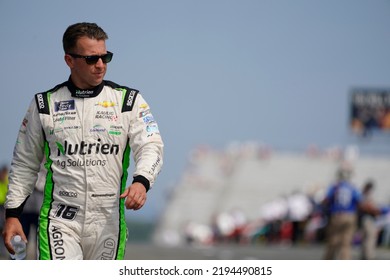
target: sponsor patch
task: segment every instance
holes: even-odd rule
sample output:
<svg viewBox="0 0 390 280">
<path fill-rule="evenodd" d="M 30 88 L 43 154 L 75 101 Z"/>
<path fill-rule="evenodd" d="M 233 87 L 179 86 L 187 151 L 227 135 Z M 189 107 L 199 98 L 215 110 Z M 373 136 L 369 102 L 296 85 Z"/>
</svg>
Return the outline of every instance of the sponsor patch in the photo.
<svg viewBox="0 0 390 280">
<path fill-rule="evenodd" d="M 68 101 L 63 101 L 55 102 L 54 105 L 55 105 L 54 108 L 55 112 L 62 111 L 76 110 L 75 109 L 75 101 L 73 100 L 66 100 Z"/>
<path fill-rule="evenodd" d="M 113 112 L 109 111 L 97 111 L 95 115 L 95 119 L 104 119 L 110 121 L 116 122 L 117 121 L 119 117 Z"/>
<path fill-rule="evenodd" d="M 149 133 L 158 133 L 159 131 L 157 124 L 151 124 L 153 125 L 149 125 L 146 127 L 146 131 Z"/>
<path fill-rule="evenodd" d="M 61 196 L 68 197 L 72 197 L 77 198 L 78 194 L 76 192 L 66 191 L 59 191 L 59 195 Z"/>
<path fill-rule="evenodd" d="M 143 118 L 144 123 L 149 124 L 149 123 L 153 123 L 154 121 L 154 117 L 151 115 L 147 116 Z"/>
<path fill-rule="evenodd" d="M 102 127 L 104 126 L 99 125 L 95 125 L 94 127 L 90 129 L 90 132 L 101 133 L 106 131 L 106 128 Z"/>
<path fill-rule="evenodd" d="M 121 135 L 123 128 L 121 125 L 111 125 L 110 127 L 109 134 L 112 135 L 117 136 Z"/>
<path fill-rule="evenodd" d="M 150 109 L 148 109 L 139 113 L 139 117 L 142 118 L 150 114 L 150 112 L 151 114 Z"/>
<path fill-rule="evenodd" d="M 55 129 L 50 129 L 49 132 L 50 135 L 58 134 L 63 132 L 64 129 L 62 128 L 53 128 Z"/>
<path fill-rule="evenodd" d="M 94 105 L 98 106 L 105 107 L 103 108 L 113 107 L 117 105 L 115 102 L 111 101 L 100 101 L 102 102 L 98 102 L 98 103 Z"/>
<path fill-rule="evenodd" d="M 125 91 L 124 101 L 122 107 L 122 112 L 127 112 L 132 111 L 133 106 L 135 102 L 138 92 L 137 90 L 131 89 L 126 88 Z"/>
</svg>

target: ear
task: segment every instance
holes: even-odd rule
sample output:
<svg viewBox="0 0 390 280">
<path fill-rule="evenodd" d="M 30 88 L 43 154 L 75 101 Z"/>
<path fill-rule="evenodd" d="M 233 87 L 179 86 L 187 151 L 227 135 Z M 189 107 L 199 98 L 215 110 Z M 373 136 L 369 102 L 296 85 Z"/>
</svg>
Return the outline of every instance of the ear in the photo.
<svg viewBox="0 0 390 280">
<path fill-rule="evenodd" d="M 71 70 L 74 66 L 74 61 L 72 57 L 70 55 L 66 54 L 64 55 L 64 59 L 69 68 L 71 68 Z"/>
</svg>

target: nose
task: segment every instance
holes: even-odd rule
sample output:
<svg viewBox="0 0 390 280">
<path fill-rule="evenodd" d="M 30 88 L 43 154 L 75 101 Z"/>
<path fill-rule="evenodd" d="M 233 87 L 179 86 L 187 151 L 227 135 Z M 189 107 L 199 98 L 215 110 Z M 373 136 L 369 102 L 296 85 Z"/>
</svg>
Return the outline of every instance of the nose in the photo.
<svg viewBox="0 0 390 280">
<path fill-rule="evenodd" d="M 95 67 L 96 67 L 100 68 L 105 66 L 105 65 L 100 57 L 99 60 L 96 62 Z"/>
</svg>

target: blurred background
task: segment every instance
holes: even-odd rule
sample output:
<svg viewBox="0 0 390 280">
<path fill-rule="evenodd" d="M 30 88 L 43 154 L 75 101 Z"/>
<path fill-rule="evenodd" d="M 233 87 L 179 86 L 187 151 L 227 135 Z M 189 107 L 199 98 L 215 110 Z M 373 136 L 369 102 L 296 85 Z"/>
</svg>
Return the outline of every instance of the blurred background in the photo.
<svg viewBox="0 0 390 280">
<path fill-rule="evenodd" d="M 341 1 L 234 0 L 171 0 L 55 1 L 0 0 L 0 47 L 2 98 L 0 113 L 2 132 L 0 151 L 0 161 L 5 167 L 10 164 L 17 133 L 28 105 L 35 93 L 47 90 L 68 79 L 69 71 L 63 59 L 62 34 L 69 25 L 81 21 L 97 22 L 108 34 L 107 48 L 114 53 L 113 61 L 109 64 L 106 79 L 140 90 L 151 107 L 165 143 L 165 157 L 163 170 L 148 196 L 147 204 L 140 211 L 127 211 L 129 231 L 129 258 L 321 258 L 325 220 L 318 206 L 328 185 L 334 181 L 337 170 L 346 163 L 353 171 L 352 181 L 360 189 L 367 180 L 375 181 L 375 201 L 382 206 L 390 205 L 390 28 L 390 1 L 345 0 Z M 379 229 L 378 244 L 382 254 L 377 258 L 388 258 L 389 238 L 388 222 L 385 216 L 378 220 Z M 291 228 L 298 223 L 300 229 L 298 238 Z M 354 243 L 359 247 L 360 237 L 357 231 Z"/>
</svg>

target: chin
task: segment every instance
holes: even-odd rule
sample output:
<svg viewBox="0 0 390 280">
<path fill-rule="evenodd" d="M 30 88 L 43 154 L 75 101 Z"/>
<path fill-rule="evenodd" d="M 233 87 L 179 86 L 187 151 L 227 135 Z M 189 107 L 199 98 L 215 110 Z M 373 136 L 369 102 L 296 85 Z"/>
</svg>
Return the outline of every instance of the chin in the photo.
<svg viewBox="0 0 390 280">
<path fill-rule="evenodd" d="M 99 79 L 96 79 L 91 83 L 94 87 L 100 85 L 102 83 L 103 79 L 103 78 Z"/>
</svg>

